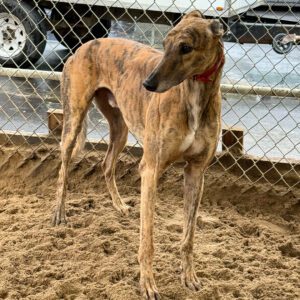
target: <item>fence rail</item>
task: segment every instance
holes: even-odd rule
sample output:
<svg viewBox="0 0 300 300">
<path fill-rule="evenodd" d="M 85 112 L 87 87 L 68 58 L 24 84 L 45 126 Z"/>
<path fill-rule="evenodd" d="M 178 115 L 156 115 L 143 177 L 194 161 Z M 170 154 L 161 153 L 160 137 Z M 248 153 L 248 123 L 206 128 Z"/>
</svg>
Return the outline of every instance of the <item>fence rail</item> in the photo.
<svg viewBox="0 0 300 300">
<path fill-rule="evenodd" d="M 222 92 L 227 93 L 245 95 L 259 95 L 263 96 L 286 97 L 291 97 L 300 98 L 300 89 L 281 88 L 261 86 L 242 85 L 234 84 L 236 85 L 230 84 L 221 84 L 221 88 Z M 53 71 L 30 70 L 24 69 L 4 68 L 0 68 L 0 76 L 17 77 L 28 79 L 31 78 L 47 80 L 55 80 L 59 81 L 61 76 L 61 72 Z M 298 101 L 300 100 L 294 99 Z"/>
<path fill-rule="evenodd" d="M 257 0 L 231 1 L 209 0 L 201 1 L 181 0 L 157 0 L 115 1 L 95 0 L 41 1 L 1 0 L 0 8 L 0 144 L 12 143 L 29 145 L 33 142 L 46 145 L 51 139 L 58 143 L 59 138 L 49 133 L 48 118 L 55 117 L 54 110 L 60 108 L 59 81 L 64 62 L 81 44 L 93 38 L 104 37 L 123 37 L 146 43 L 158 48 L 162 48 L 162 40 L 172 25 L 176 24 L 185 12 L 198 9 L 208 18 L 220 18 L 226 30 L 224 37 L 224 46 L 226 53 L 226 61 L 222 82 L 223 104 L 222 110 L 223 132 L 218 149 L 219 153 L 214 163 L 219 165 L 226 171 L 235 170 L 241 177 L 245 177 L 254 183 L 261 180 L 272 185 L 280 183 L 289 191 L 300 185 L 299 163 L 300 159 L 300 58 L 298 45 L 300 34 L 300 1 L 271 1 Z M 108 130 L 106 122 L 93 107 L 89 113 L 89 140 L 97 140 L 105 144 L 108 140 Z M 129 144 L 138 147 L 140 143 L 130 134 Z M 232 133 L 230 147 L 225 141 L 228 137 L 228 130 Z M 89 143 L 89 149 L 97 148 L 95 143 Z M 140 152 L 128 147 L 127 153 Z M 271 171 L 277 174 L 276 180 L 270 175 Z"/>
</svg>

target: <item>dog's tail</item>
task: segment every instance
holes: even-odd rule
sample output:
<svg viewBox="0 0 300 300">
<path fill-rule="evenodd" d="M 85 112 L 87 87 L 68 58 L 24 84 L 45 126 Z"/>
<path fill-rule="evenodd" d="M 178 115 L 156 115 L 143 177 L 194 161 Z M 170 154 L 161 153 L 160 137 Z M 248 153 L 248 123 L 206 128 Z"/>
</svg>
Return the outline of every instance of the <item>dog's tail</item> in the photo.
<svg viewBox="0 0 300 300">
<path fill-rule="evenodd" d="M 87 129 L 88 117 L 85 117 L 83 121 L 82 128 L 76 140 L 76 143 L 72 153 L 72 159 L 76 159 L 76 158 L 80 157 L 83 152 L 85 144 L 87 133 Z"/>
</svg>

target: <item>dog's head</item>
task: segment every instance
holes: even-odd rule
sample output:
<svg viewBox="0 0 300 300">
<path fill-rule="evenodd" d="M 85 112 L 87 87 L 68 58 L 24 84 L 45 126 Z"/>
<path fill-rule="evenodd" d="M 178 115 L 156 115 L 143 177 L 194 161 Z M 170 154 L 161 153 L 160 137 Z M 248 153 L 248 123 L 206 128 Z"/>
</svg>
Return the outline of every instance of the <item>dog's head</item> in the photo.
<svg viewBox="0 0 300 300">
<path fill-rule="evenodd" d="M 144 86 L 147 90 L 155 92 L 163 92 L 180 83 L 185 79 L 190 78 L 194 75 L 203 73 L 215 62 L 219 49 L 219 41 L 223 34 L 223 28 L 221 24 L 218 20 L 212 20 L 204 19 L 202 15 L 199 11 L 193 11 L 182 18 L 182 20 L 171 30 L 163 41 L 164 53 L 163 57 L 157 66 L 144 82 Z"/>
</svg>

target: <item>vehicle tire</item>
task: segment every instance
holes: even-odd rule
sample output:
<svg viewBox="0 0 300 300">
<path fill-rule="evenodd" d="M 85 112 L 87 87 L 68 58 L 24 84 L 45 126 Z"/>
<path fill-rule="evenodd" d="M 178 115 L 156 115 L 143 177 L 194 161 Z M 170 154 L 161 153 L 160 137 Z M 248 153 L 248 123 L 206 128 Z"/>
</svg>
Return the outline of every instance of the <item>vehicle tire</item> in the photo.
<svg viewBox="0 0 300 300">
<path fill-rule="evenodd" d="M 38 10 L 27 3 L 21 2 L 14 0 L 2 0 L 0 6 L 0 64 L 4 67 L 22 67 L 24 68 L 34 64 L 41 56 L 46 46 L 46 25 L 43 17 Z"/>
<path fill-rule="evenodd" d="M 99 20 L 93 15 L 91 16 L 93 25 L 94 26 L 89 28 L 84 22 L 84 18 L 80 18 L 78 13 L 71 9 L 62 8 L 58 10 L 53 8 L 51 15 L 51 20 L 53 23 L 57 23 L 57 20 L 61 20 L 62 14 L 66 22 L 65 26 L 57 26 L 53 32 L 56 38 L 60 43 L 74 52 L 79 46 L 88 41 L 96 38 L 107 37 L 111 26 L 111 21 L 106 19 Z M 85 15 L 85 13 L 81 11 L 80 15 Z"/>
<path fill-rule="evenodd" d="M 293 45 L 293 42 L 290 42 L 286 44 L 281 43 L 283 39 L 287 34 L 285 33 L 279 33 L 273 38 L 272 47 L 275 52 L 279 54 L 285 54 L 289 53 L 292 49 Z"/>
</svg>

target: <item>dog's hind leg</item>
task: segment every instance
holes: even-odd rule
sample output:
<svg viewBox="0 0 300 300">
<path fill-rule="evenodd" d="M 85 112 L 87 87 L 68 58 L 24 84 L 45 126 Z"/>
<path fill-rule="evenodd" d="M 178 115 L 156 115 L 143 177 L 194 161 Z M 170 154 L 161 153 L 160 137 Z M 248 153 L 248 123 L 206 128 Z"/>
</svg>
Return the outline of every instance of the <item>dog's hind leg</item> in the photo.
<svg viewBox="0 0 300 300">
<path fill-rule="evenodd" d="M 107 120 L 109 124 L 110 132 L 110 140 L 107 152 L 104 160 L 102 166 L 104 173 L 107 186 L 113 202 L 113 205 L 116 209 L 118 211 L 125 215 L 127 215 L 129 211 L 129 208 L 120 197 L 116 184 L 115 177 L 115 168 L 118 156 L 123 149 L 126 143 L 128 135 L 128 129 L 125 123 L 121 113 L 118 107 L 113 107 L 116 103 L 114 97 L 110 91 L 103 88 L 98 90 L 95 94 L 95 100 L 98 107 Z"/>
<path fill-rule="evenodd" d="M 193 257 L 193 253 L 194 235 L 195 231 L 197 214 L 203 191 L 204 177 L 204 170 L 203 163 L 194 162 L 190 160 L 184 169 L 184 219 L 183 238 L 181 247 L 182 263 L 182 274 L 181 276 L 182 284 L 191 290 L 196 291 L 200 289 L 200 284 L 194 269 Z"/>
<path fill-rule="evenodd" d="M 88 110 L 91 100 L 86 94 L 83 87 L 82 94 L 78 89 L 73 93 L 68 87 L 68 82 L 63 78 L 62 82 L 61 93 L 63 99 L 64 117 L 61 145 L 61 158 L 62 162 L 58 180 L 57 193 L 56 197 L 57 203 L 52 222 L 53 225 L 66 224 L 65 201 L 67 186 L 68 174 L 68 169 L 72 153 L 75 146 L 76 140 L 82 128 L 83 121 Z M 82 96 L 78 99 L 78 95 Z"/>
</svg>

